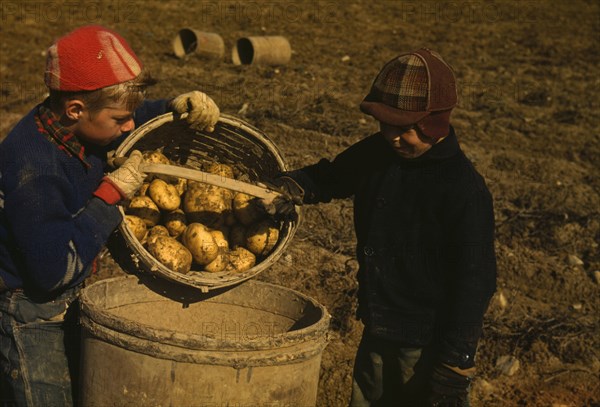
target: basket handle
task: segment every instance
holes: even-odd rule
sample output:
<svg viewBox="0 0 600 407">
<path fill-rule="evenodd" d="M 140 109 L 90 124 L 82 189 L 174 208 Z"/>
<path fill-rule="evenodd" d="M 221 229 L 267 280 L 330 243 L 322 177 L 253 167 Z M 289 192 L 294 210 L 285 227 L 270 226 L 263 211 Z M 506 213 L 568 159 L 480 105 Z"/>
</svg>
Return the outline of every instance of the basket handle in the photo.
<svg viewBox="0 0 600 407">
<path fill-rule="evenodd" d="M 151 163 L 141 163 L 139 169 L 141 172 L 179 177 L 220 187 L 230 190 L 243 193 L 263 199 L 268 202 L 281 195 L 280 193 L 270 189 L 265 186 L 259 186 L 234 179 L 198 170 L 171 165 Z"/>
</svg>

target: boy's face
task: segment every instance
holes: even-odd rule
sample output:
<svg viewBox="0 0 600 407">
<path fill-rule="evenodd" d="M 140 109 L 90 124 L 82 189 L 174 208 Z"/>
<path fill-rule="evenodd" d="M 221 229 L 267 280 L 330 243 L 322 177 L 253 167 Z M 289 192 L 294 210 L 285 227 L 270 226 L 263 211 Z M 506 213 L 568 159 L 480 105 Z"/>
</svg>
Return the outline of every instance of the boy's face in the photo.
<svg viewBox="0 0 600 407">
<path fill-rule="evenodd" d="M 380 121 L 380 130 L 386 140 L 395 152 L 401 157 L 410 159 L 419 157 L 429 150 L 435 143 L 433 140 L 425 138 L 425 136 L 416 130 L 414 125 L 404 127 L 391 125 Z"/>
<path fill-rule="evenodd" d="M 135 127 L 133 119 L 133 111 L 129 109 L 124 105 L 114 103 L 98 111 L 92 112 L 84 106 L 77 118 L 77 122 L 73 128 L 74 134 L 81 140 L 93 144 L 101 146 L 106 146 L 126 132 L 132 131 Z"/>
</svg>

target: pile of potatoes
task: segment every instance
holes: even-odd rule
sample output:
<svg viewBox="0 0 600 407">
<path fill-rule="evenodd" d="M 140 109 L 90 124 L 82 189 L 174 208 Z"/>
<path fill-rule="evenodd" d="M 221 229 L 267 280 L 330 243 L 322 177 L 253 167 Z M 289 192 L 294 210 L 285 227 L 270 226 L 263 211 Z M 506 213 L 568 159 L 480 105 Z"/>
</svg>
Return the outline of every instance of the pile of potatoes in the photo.
<svg viewBox="0 0 600 407">
<path fill-rule="evenodd" d="M 157 175 L 150 175 L 142 187 L 125 208 L 125 222 L 134 235 L 159 262 L 175 272 L 185 274 L 191 271 L 218 272 L 242 272 L 251 268 L 261 259 L 270 253 L 279 239 L 279 224 L 257 207 L 251 196 L 210 185 L 181 178 Z M 233 168 L 225 164 L 212 162 L 204 164 L 202 170 L 225 177 L 234 178 Z M 143 152 L 144 162 L 153 163 L 172 164 L 159 150 Z"/>
</svg>

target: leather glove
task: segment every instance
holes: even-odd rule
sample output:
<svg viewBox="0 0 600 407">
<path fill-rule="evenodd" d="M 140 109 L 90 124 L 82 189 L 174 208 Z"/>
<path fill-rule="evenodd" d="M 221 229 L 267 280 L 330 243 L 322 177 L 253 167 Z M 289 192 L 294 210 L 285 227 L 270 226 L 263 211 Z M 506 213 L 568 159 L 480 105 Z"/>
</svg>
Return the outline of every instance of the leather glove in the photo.
<svg viewBox="0 0 600 407">
<path fill-rule="evenodd" d="M 431 407 L 463 407 L 468 397 L 468 390 L 475 368 L 465 369 L 467 370 L 451 367 L 443 363 L 434 367 L 430 380 L 429 394 L 427 399 L 426 406 Z"/>
<path fill-rule="evenodd" d="M 104 179 L 117 189 L 123 199 L 131 198 L 141 186 L 146 176 L 143 172 L 139 171 L 139 167 L 143 160 L 142 153 L 137 150 L 133 150 L 128 159 L 117 169 L 107 175 Z"/>
<path fill-rule="evenodd" d="M 192 91 L 181 95 L 172 100 L 171 105 L 174 111 L 180 114 L 188 113 L 186 120 L 194 130 L 205 130 L 209 132 L 214 131 L 214 127 L 219 118 L 220 111 L 217 105 L 209 96 L 202 92 L 198 91 Z"/>
<path fill-rule="evenodd" d="M 304 189 L 290 177 L 286 176 L 282 176 L 263 183 L 269 188 L 282 194 L 271 201 L 267 201 L 263 199 L 258 199 L 258 207 L 269 215 L 273 216 L 277 219 L 281 220 L 296 221 L 298 217 L 295 206 L 303 204 Z"/>
</svg>

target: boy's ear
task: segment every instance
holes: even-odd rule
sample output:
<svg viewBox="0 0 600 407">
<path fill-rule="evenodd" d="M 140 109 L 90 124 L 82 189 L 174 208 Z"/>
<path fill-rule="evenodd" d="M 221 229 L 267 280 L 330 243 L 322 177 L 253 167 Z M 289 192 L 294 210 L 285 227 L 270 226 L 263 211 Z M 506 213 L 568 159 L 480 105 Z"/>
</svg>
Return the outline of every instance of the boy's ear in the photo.
<svg viewBox="0 0 600 407">
<path fill-rule="evenodd" d="M 76 121 L 80 118 L 85 108 L 85 103 L 78 99 L 72 99 L 65 102 L 65 115 L 70 119 Z"/>
</svg>

